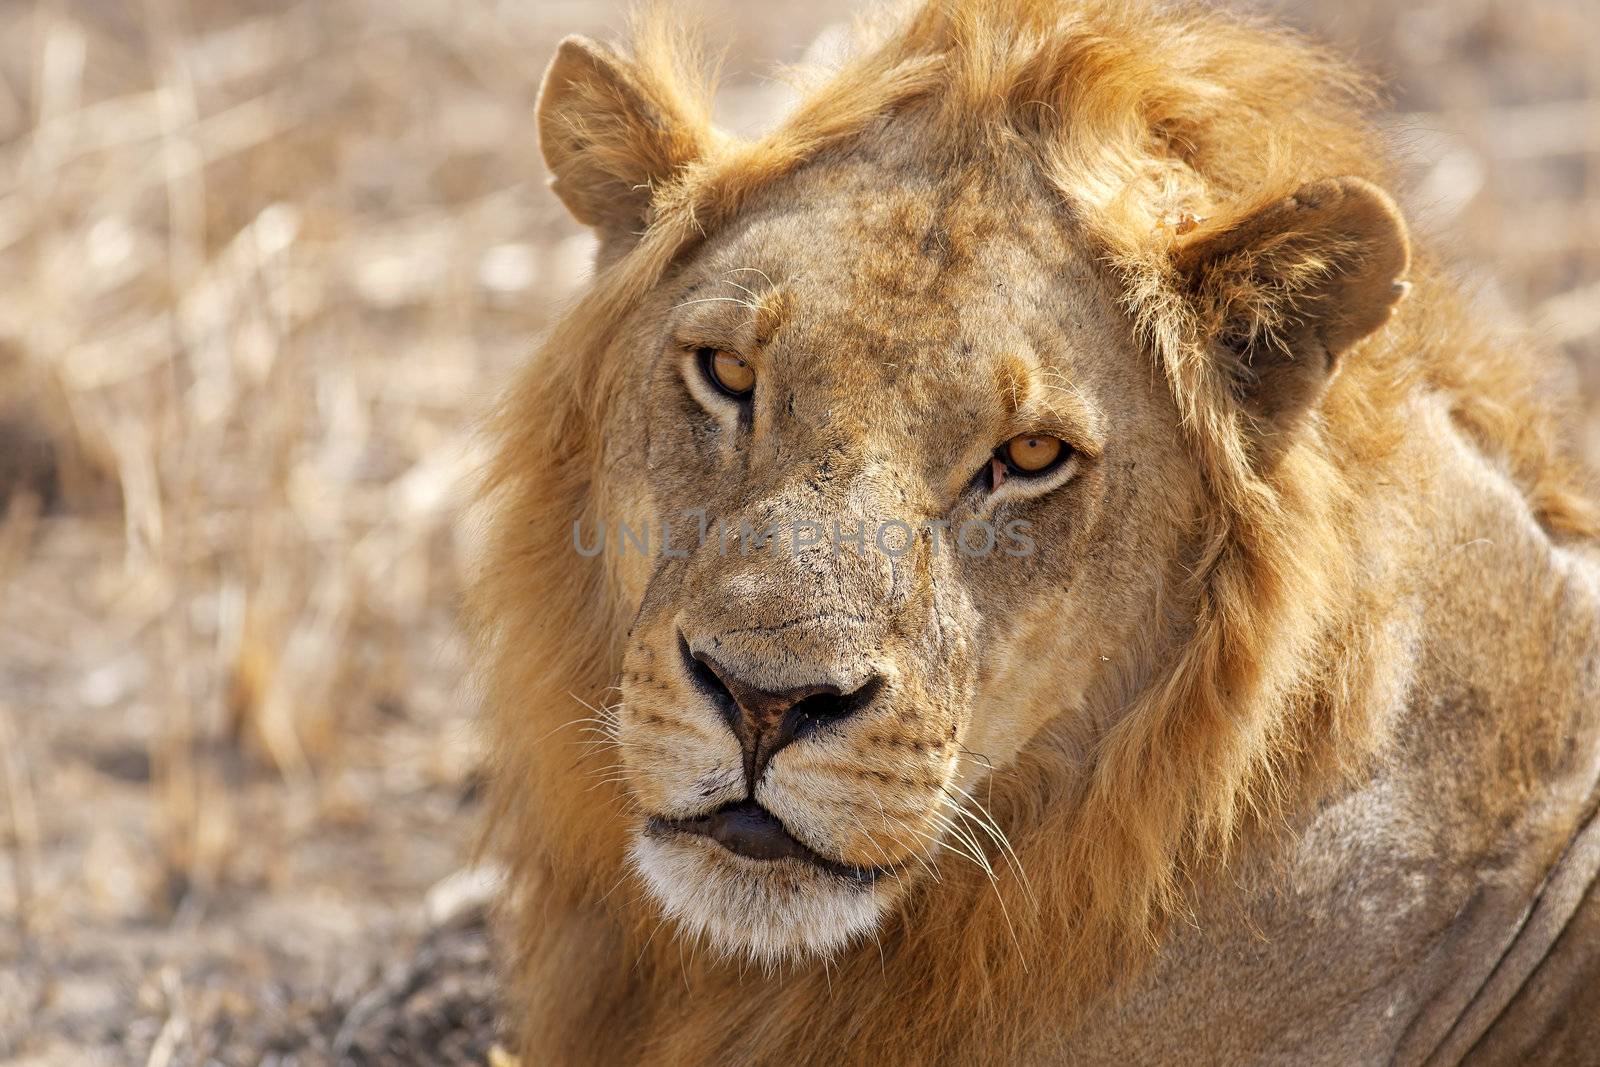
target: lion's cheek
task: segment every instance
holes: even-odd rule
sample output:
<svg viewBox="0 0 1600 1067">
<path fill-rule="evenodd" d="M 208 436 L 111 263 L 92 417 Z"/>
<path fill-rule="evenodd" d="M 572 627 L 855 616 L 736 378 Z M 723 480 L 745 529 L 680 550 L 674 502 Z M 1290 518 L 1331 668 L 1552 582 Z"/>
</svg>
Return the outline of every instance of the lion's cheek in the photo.
<svg viewBox="0 0 1600 1067">
<path fill-rule="evenodd" d="M 620 783 L 643 810 L 664 818 L 689 818 L 726 799 L 736 799 L 742 784 L 737 748 L 731 745 L 713 745 L 696 736 L 677 733 L 668 734 L 643 728 L 625 726 L 619 731 L 618 746 L 621 756 Z"/>
<path fill-rule="evenodd" d="M 797 760 L 775 766 L 758 791 L 758 799 L 811 847 L 839 861 L 867 867 L 901 867 L 933 851 L 942 835 L 939 815 L 952 767 L 951 761 L 935 758 L 904 759 L 891 766 L 859 759 L 841 766 L 826 761 L 812 766 Z"/>
</svg>

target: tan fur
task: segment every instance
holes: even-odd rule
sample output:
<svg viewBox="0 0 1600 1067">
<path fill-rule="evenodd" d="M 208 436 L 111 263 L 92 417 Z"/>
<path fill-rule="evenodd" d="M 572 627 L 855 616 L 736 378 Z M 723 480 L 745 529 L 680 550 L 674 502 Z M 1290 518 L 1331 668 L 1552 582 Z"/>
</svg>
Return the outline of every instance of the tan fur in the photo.
<svg viewBox="0 0 1600 1067">
<path fill-rule="evenodd" d="M 503 400 L 483 497 L 489 528 L 472 598 L 493 759 L 490 834 L 511 872 L 512 1004 L 526 1062 L 954 1062 L 1425 1059 L 1470 1000 L 1591 805 L 1597 747 L 1595 513 L 1565 461 L 1528 352 L 1492 337 L 1408 240 L 1368 126 L 1362 82 L 1306 41 L 1210 9 L 1105 0 L 937 0 L 875 30 L 772 134 L 748 144 L 717 133 L 665 20 L 642 22 L 631 54 L 569 40 L 548 75 L 539 124 L 560 196 L 601 234 L 601 273 Z M 760 864 L 640 834 L 645 817 L 695 815 L 743 796 L 736 741 L 682 675 L 676 635 L 712 642 L 766 685 L 885 676 L 885 697 L 842 729 L 780 752 L 755 795 L 813 848 L 843 862 L 897 867 L 869 891 L 844 890 L 791 861 Z M 830 553 L 579 556 L 572 525 L 639 523 L 698 505 L 736 522 L 860 516 L 1029 516 L 1041 546 L 1030 559 Z M 1045 495 L 971 500 L 962 488 L 1001 440 L 1042 425 L 1079 449 L 1071 480 Z M 747 353 L 764 383 L 749 427 L 698 393 L 682 350 L 704 345 Z M 1396 893 L 1398 924 L 1338 925 Z M 1380 959 L 1393 942 L 1414 966 Z"/>
</svg>

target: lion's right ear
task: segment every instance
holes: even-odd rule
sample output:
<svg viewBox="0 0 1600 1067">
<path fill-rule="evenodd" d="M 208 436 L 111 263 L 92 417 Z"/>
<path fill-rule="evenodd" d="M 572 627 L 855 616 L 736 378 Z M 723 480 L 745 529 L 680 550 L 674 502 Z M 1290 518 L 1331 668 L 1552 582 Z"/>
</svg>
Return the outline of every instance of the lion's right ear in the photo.
<svg viewBox="0 0 1600 1067">
<path fill-rule="evenodd" d="M 544 78 L 537 109 L 538 129 L 543 156 L 553 175 L 552 188 L 576 219 L 596 229 L 603 253 L 631 248 L 649 222 L 653 191 L 686 164 L 707 153 L 713 132 L 703 109 L 693 101 L 683 85 L 586 38 L 571 35 L 562 42 Z"/>
</svg>

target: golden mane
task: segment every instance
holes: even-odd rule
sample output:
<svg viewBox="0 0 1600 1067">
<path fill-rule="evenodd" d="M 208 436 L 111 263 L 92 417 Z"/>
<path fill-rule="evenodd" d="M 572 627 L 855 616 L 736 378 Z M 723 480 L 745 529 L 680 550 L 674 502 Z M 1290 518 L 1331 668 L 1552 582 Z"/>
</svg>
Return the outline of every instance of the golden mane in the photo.
<svg viewBox="0 0 1600 1067">
<path fill-rule="evenodd" d="M 1124 295 L 1127 314 L 1169 383 L 1213 502 L 1184 602 L 1195 619 L 1184 648 L 1117 721 L 1087 766 L 1045 734 L 993 785 L 993 808 L 1033 881 L 1033 904 L 1008 891 L 1009 919 L 991 894 L 923 894 L 891 952 L 925 956 L 927 990 L 871 991 L 877 961 L 859 975 L 863 1012 L 923 995 L 998 1017 L 1023 982 L 1050 989 L 1066 1003 L 1140 955 L 1184 907 L 1186 887 L 1221 861 L 1242 833 L 1264 825 L 1326 775 L 1358 766 L 1386 725 L 1372 719 L 1366 635 L 1355 626 L 1364 603 L 1353 561 L 1361 537 L 1358 484 L 1400 437 L 1395 399 L 1424 384 L 1453 396 L 1457 422 L 1511 471 L 1543 525 L 1557 537 L 1594 535 L 1597 521 L 1560 452 L 1527 352 L 1490 342 L 1427 263 L 1413 266 L 1414 292 L 1390 326 L 1356 349 L 1302 438 L 1265 474 L 1253 464 L 1225 374 L 1204 351 L 1205 329 L 1173 266 L 1183 247 L 1318 178 L 1347 174 L 1389 184 L 1391 169 L 1363 112 L 1374 102 L 1364 79 L 1302 37 L 1206 6 L 1121 0 L 934 0 L 871 31 L 838 70 L 817 75 L 799 107 L 770 134 L 746 143 L 709 129 L 709 79 L 693 74 L 695 50 L 659 12 L 640 20 L 629 51 L 642 94 L 690 135 L 675 179 L 654 192 L 651 224 L 631 250 L 603 265 L 589 293 L 562 319 L 511 390 L 489 429 L 495 455 L 482 484 L 489 534 L 471 595 L 493 755 L 490 828 L 518 887 L 538 886 L 545 908 L 592 916 L 608 908 L 646 961 L 651 921 L 619 892 L 624 844 L 615 804 L 599 803 L 576 749 L 550 734 L 614 685 L 629 607 L 619 603 L 607 558 L 577 559 L 569 548 L 573 521 L 595 519 L 601 427 L 628 361 L 615 329 L 678 260 L 737 213 L 752 195 L 897 112 L 917 110 L 930 159 L 1023 153 L 1054 188 Z M 524 922 L 516 952 L 558 954 L 580 975 L 597 949 Z M 785 977 L 796 998 L 823 995 L 818 974 Z M 1050 940 L 1051 951 L 1012 957 L 1008 921 L 1022 945 Z"/>
</svg>

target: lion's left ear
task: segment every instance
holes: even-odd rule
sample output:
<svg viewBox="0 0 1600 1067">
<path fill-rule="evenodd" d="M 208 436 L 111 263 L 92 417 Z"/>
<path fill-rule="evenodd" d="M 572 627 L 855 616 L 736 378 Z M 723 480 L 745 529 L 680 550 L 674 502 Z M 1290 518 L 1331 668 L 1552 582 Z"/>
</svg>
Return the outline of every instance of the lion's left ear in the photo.
<svg viewBox="0 0 1600 1067">
<path fill-rule="evenodd" d="M 1174 254 L 1179 277 L 1216 359 L 1224 360 L 1261 456 L 1275 453 L 1294 427 L 1320 400 L 1345 350 L 1384 325 L 1410 287 L 1403 279 L 1410 261 L 1406 227 L 1397 206 L 1382 190 L 1361 178 L 1343 177 L 1309 183 L 1290 196 L 1223 225 L 1198 229 L 1180 240 Z"/>
</svg>

